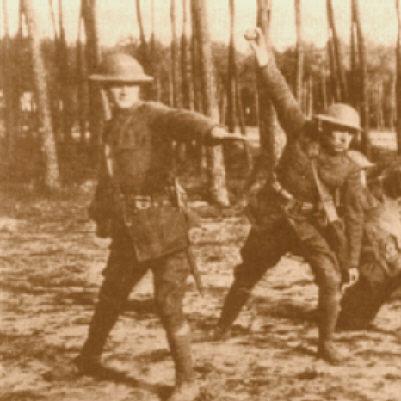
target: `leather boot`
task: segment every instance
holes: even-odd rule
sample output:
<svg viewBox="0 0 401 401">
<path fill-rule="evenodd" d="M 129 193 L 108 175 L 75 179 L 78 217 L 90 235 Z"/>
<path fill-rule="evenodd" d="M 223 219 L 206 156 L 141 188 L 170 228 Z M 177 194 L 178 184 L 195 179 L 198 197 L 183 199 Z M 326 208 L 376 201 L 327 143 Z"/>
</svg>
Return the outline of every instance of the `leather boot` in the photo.
<svg viewBox="0 0 401 401">
<path fill-rule="evenodd" d="M 337 366 L 341 365 L 345 360 L 345 356 L 335 347 L 332 340 L 325 341 L 321 341 L 319 338 L 318 353 L 318 358 L 322 359 L 329 363 L 330 365 Z"/>
<path fill-rule="evenodd" d="M 339 365 L 343 362 L 345 358 L 336 348 L 333 343 L 333 339 L 339 310 L 339 304 L 337 301 L 337 294 L 326 293 L 322 294 L 319 288 L 319 310 L 320 314 L 319 319 L 319 327 L 318 334 L 319 332 L 318 345 L 318 358 L 320 358 L 332 365 Z"/>
<path fill-rule="evenodd" d="M 190 329 L 188 324 L 184 323 L 179 329 L 172 332 L 174 330 L 168 330 L 167 335 L 170 347 L 171 353 L 175 363 L 176 373 L 176 387 L 172 395 L 168 400 L 171 401 L 193 401 L 199 394 L 199 387 L 195 381 L 192 356 L 191 351 L 191 346 Z"/>
<path fill-rule="evenodd" d="M 90 324 L 88 336 L 84 344 L 80 354 L 74 361 L 78 369 L 81 374 L 97 374 L 102 369 L 101 362 L 101 355 L 108 336 L 110 332 L 117 320 L 119 315 L 118 309 L 112 304 L 101 299 L 97 304 L 95 312 Z"/>
<path fill-rule="evenodd" d="M 168 399 L 168 401 L 194 401 L 200 394 L 200 390 L 198 384 L 193 381 L 191 382 L 186 382 L 181 385 L 176 387 L 172 394 Z"/>
<path fill-rule="evenodd" d="M 234 282 L 225 298 L 224 303 L 220 317 L 216 327 L 213 331 L 211 336 L 211 340 L 216 341 L 226 340 L 229 336 L 229 331 L 232 324 L 238 316 L 242 308 L 248 300 L 250 296 L 250 290 L 241 287 L 235 282 Z"/>
</svg>

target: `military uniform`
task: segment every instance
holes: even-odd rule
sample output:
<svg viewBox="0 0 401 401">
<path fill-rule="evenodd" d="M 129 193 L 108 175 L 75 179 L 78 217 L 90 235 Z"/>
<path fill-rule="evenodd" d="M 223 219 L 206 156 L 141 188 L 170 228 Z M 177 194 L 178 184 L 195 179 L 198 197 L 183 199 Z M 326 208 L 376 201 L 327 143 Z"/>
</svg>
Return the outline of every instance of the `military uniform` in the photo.
<svg viewBox="0 0 401 401">
<path fill-rule="evenodd" d="M 366 212 L 365 234 L 364 236 L 361 257 L 360 278 L 355 284 L 347 288 L 342 299 L 341 310 L 338 321 L 338 327 L 342 329 L 366 329 L 377 314 L 381 307 L 391 296 L 394 291 L 401 286 L 401 226 L 399 210 L 399 206 L 393 203 L 381 202 Z"/>
<path fill-rule="evenodd" d="M 171 109 L 159 103 L 139 102 L 132 109 L 119 111 L 108 124 L 105 141 L 110 148 L 113 168 L 113 178 L 102 168 L 91 216 L 108 228 L 112 241 L 110 253 L 94 316 L 89 327 L 89 334 L 79 358 L 81 365 L 100 358 L 106 340 L 120 313 L 132 289 L 150 268 L 153 275 L 156 308 L 166 332 L 171 351 L 176 367 L 177 385 L 193 380 L 193 372 L 190 349 L 189 328 L 183 315 L 182 304 L 190 268 L 187 252 L 188 241 L 186 221 L 182 211 L 178 208 L 175 196 L 172 140 L 183 141 L 196 139 L 210 144 L 211 132 L 215 124 L 203 115 L 184 110 Z"/>
<path fill-rule="evenodd" d="M 360 202 L 362 189 L 359 166 L 346 154 L 331 156 L 322 149 L 316 149 L 316 140 L 311 122 L 307 122 L 283 77 L 273 61 L 261 69 L 262 77 L 275 106 L 279 120 L 287 135 L 287 143 L 276 170 L 276 174 L 279 191 L 269 182 L 259 193 L 256 200 L 250 205 L 251 231 L 242 249 L 242 263 L 235 268 L 234 281 L 226 297 L 216 333 L 224 333 L 230 326 L 249 297 L 251 290 L 267 270 L 275 266 L 283 255 L 290 251 L 303 256 L 312 268 L 319 290 L 319 347 L 330 343 L 335 326 L 339 307 L 341 279 L 340 265 L 334 248 L 331 244 L 329 227 L 320 224 L 318 216 L 319 197 L 311 161 L 315 157 L 319 178 L 335 197 L 339 192 L 342 204 L 339 210 L 345 226 L 345 238 L 342 242 L 349 245 L 341 258 L 345 268 L 358 267 L 363 221 L 363 210 Z M 291 201 L 287 201 L 283 195 L 290 194 Z"/>
</svg>

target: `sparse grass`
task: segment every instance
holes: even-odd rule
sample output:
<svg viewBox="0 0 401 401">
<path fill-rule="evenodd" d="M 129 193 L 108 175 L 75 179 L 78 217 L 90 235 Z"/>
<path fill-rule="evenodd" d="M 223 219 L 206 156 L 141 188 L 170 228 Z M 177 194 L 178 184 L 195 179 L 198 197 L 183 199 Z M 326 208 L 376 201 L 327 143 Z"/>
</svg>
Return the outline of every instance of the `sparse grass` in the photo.
<svg viewBox="0 0 401 401">
<path fill-rule="evenodd" d="M 14 192 L 0 193 L 0 216 L 19 219 L 21 224 L 0 233 L 0 247 L 5 254 L 0 259 L 2 307 L 0 318 L 0 360 L 4 368 L 0 372 L 0 401 L 124 401 L 129 400 L 158 401 L 165 388 L 174 384 L 174 371 L 161 325 L 153 313 L 150 280 L 146 279 L 136 294 L 127 304 L 127 309 L 113 331 L 105 351 L 105 364 L 123 373 L 124 380 L 99 380 L 83 377 L 72 378 L 68 373 L 73 358 L 84 341 L 89 320 L 92 315 L 102 267 L 107 258 L 107 243 L 95 240 L 93 224 L 88 222 L 85 212 L 92 188 L 46 198 Z M 316 360 L 315 353 L 317 331 L 315 321 L 317 290 L 308 267 L 296 259 L 285 258 L 277 268 L 270 271 L 255 289 L 249 307 L 244 309 L 234 327 L 232 338 L 221 343 L 203 341 L 201 336 L 215 325 L 224 295 L 232 279 L 232 268 L 239 259 L 238 249 L 246 234 L 246 219 L 227 210 L 223 212 L 207 206 L 200 211 L 205 223 L 194 236 L 197 242 L 195 248 L 206 285 L 204 297 L 189 291 L 184 304 L 194 333 L 200 335 L 193 345 L 197 376 L 202 385 L 202 393 L 198 401 L 374 401 L 398 400 L 401 387 L 397 370 L 401 352 L 397 333 L 401 328 L 399 324 L 400 298 L 395 298 L 379 315 L 373 331 L 341 334 L 338 343 L 341 348 L 350 352 L 350 361 L 340 368 L 333 368 Z"/>
</svg>

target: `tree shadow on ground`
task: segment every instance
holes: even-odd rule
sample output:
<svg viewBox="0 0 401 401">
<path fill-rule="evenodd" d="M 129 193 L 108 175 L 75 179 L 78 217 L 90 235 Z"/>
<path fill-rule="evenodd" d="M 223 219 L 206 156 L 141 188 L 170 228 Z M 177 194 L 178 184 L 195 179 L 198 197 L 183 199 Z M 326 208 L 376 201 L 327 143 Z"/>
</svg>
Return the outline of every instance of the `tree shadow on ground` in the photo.
<svg viewBox="0 0 401 401">
<path fill-rule="evenodd" d="M 124 307 L 124 312 L 134 312 L 140 314 L 155 314 L 156 312 L 155 304 L 153 298 L 145 298 L 143 299 L 130 299 L 125 302 Z"/>
<path fill-rule="evenodd" d="M 152 384 L 144 380 L 136 378 L 128 374 L 128 373 L 115 368 L 103 366 L 91 374 L 86 375 L 98 381 L 108 381 L 112 382 L 116 384 L 122 384 L 151 393 L 158 396 L 162 400 L 167 399 L 174 389 L 172 386 L 168 386 L 159 384 Z"/>
<path fill-rule="evenodd" d="M 373 324 L 370 324 L 367 329 L 368 331 L 380 334 L 382 334 L 393 337 L 400 342 L 401 342 L 401 333 L 393 331 L 394 330 L 388 330 L 382 329 Z"/>
<path fill-rule="evenodd" d="M 318 318 L 318 312 L 316 308 L 305 307 L 305 305 L 297 304 L 290 301 L 282 301 L 274 303 L 269 302 L 266 298 L 258 297 L 252 303 L 252 307 L 256 310 L 255 312 L 258 316 L 274 318 L 282 318 L 290 320 L 296 323 L 303 323 L 307 322 L 312 323 L 316 323 Z"/>
</svg>

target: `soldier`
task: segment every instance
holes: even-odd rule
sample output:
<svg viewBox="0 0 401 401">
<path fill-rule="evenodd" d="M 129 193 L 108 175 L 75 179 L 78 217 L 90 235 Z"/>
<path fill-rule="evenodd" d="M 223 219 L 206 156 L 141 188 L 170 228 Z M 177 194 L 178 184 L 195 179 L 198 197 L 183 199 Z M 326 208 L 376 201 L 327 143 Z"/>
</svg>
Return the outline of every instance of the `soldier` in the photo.
<svg viewBox="0 0 401 401">
<path fill-rule="evenodd" d="M 98 226 L 98 234 L 112 238 L 109 257 L 95 312 L 89 327 L 89 333 L 76 363 L 81 373 L 93 373 L 99 371 L 103 347 L 132 289 L 150 268 L 153 274 L 156 309 L 166 332 L 176 371 L 176 387 L 169 401 L 192 400 L 200 393 L 195 381 L 190 346 L 190 328 L 184 317 L 182 306 L 187 278 L 191 268 L 187 253 L 188 243 L 188 227 L 183 211 L 178 206 L 176 179 L 173 167 L 171 141 L 189 141 L 196 139 L 208 144 L 227 138 L 226 132 L 213 121 L 198 113 L 170 108 L 158 103 L 140 101 L 139 93 L 142 85 L 153 80 L 143 72 L 140 64 L 131 56 L 121 53 L 111 53 L 106 56 L 98 74 L 91 75 L 90 79 L 103 87 L 112 107 L 112 118 L 105 129 L 105 163 L 101 170 L 95 198 L 90 211 Z"/>
<path fill-rule="evenodd" d="M 336 103 L 330 106 L 325 114 L 315 116 L 314 121 L 307 121 L 275 63 L 274 58 L 268 52 L 260 30 L 256 30 L 253 37 L 246 36 L 255 51 L 260 73 L 275 106 L 279 120 L 287 135 L 287 143 L 275 172 L 275 178 L 259 191 L 256 202 L 249 207 L 251 218 L 251 231 L 241 251 L 243 262 L 235 268 L 233 283 L 225 299 L 221 315 L 213 335 L 216 340 L 224 338 L 250 295 L 252 289 L 269 268 L 273 268 L 288 251 L 302 255 L 311 266 L 318 288 L 319 321 L 318 326 L 318 356 L 332 364 L 339 364 L 343 358 L 332 343 L 338 314 L 342 280 L 340 268 L 344 269 L 343 276 L 349 274 L 353 277 L 357 274 L 363 225 L 363 212 L 361 202 L 361 183 L 360 168 L 348 153 L 350 142 L 361 129 L 359 115 L 352 107 L 342 103 Z M 334 204 L 341 199 L 339 210 L 344 221 L 345 232 L 341 227 Z M 324 219 L 320 218 L 319 207 L 325 210 Z"/>
<path fill-rule="evenodd" d="M 399 199 L 401 199 L 401 170 L 399 165 L 388 168 L 380 178 L 370 185 L 371 193 L 375 194 L 376 204 L 365 212 L 365 233 L 362 248 L 359 280 L 353 285 L 346 289 L 341 304 L 341 310 L 338 321 L 338 328 L 358 330 L 366 329 L 377 314 L 382 306 L 391 296 L 394 291 L 401 286 L 401 228 Z"/>
</svg>

